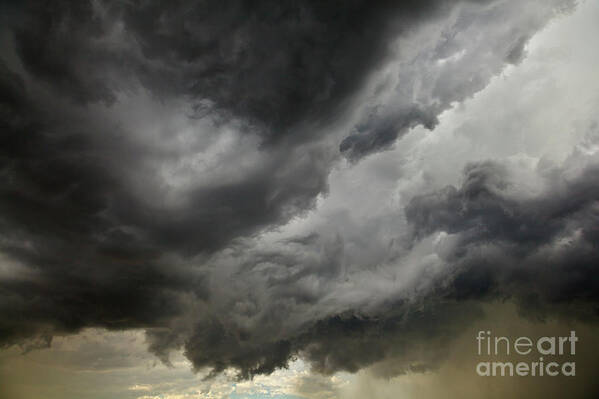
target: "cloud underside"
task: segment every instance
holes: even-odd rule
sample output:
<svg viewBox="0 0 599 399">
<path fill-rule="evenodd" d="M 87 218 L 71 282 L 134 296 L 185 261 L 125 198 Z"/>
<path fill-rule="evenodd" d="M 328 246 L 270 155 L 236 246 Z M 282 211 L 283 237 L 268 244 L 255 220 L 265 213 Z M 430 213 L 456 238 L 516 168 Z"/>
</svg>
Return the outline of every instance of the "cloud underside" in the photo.
<svg viewBox="0 0 599 399">
<path fill-rule="evenodd" d="M 320 2 L 316 1 L 135 2 L 117 3 L 67 1 L 2 7 L 11 18 L 4 26 L 0 70 L 0 263 L 0 344 L 46 345 L 54 335 L 75 333 L 84 328 L 146 329 L 149 349 L 167 362 L 169 350 L 182 348 L 195 367 L 219 372 L 233 366 L 243 378 L 274 371 L 300 355 L 318 372 L 356 371 L 386 359 L 395 359 L 390 374 L 436 369 L 443 359 L 448 342 L 481 315 L 480 303 L 498 300 L 515 300 L 523 314 L 538 319 L 557 313 L 590 320 L 597 317 L 599 221 L 599 172 L 593 155 L 573 154 L 566 165 L 542 165 L 531 171 L 543 189 L 527 194 L 517 191 L 520 175 L 501 161 L 480 161 L 465 167 L 460 185 L 414 194 L 393 215 L 406 221 L 403 237 L 362 255 L 348 268 L 343 230 L 329 235 L 317 230 L 274 242 L 260 239 L 317 208 L 318 200 L 327 196 L 332 168 L 347 159 L 352 166 L 377 156 L 418 125 L 434 131 L 442 114 L 486 87 L 507 66 L 523 61 L 528 40 L 554 17 L 573 8 L 569 1 L 497 1 Z M 381 280 L 389 266 L 417 256 L 425 243 L 442 271 L 419 270 L 407 285 L 382 295 L 371 282 Z"/>
</svg>

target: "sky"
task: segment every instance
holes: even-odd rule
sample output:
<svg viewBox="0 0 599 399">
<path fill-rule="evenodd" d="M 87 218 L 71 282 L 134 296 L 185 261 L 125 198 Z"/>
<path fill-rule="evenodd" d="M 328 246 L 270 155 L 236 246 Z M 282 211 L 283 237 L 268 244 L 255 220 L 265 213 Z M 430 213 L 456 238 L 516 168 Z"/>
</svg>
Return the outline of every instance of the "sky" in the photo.
<svg viewBox="0 0 599 399">
<path fill-rule="evenodd" d="M 195 399 L 521 398 L 597 398 L 599 279 L 599 173 L 598 66 L 599 4 L 594 0 L 256 1 L 61 1 L 2 2 L 0 8 L 0 399 L 62 398 Z M 579 335 L 575 377 L 483 377 L 476 374 L 478 331 L 511 338 Z M 522 361 L 512 353 L 502 361 Z"/>
</svg>

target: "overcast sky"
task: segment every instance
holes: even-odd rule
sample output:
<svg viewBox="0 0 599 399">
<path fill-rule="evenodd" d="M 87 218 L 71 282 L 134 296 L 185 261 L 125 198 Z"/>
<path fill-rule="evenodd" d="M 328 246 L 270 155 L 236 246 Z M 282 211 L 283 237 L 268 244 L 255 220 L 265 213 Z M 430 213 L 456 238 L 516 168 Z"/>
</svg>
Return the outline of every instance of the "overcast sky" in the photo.
<svg viewBox="0 0 599 399">
<path fill-rule="evenodd" d="M 536 397 L 594 398 L 599 390 L 596 380 L 599 291 L 599 83 L 599 3 L 593 0 L 347 1 L 98 1 L 4 2 L 0 10 L 0 398 L 121 398 L 154 399 L 211 398 L 298 399 Z M 582 340 L 577 379 L 505 379 L 486 381 L 474 372 L 476 330 L 489 329 L 516 336 L 562 334 L 576 328 Z"/>
</svg>

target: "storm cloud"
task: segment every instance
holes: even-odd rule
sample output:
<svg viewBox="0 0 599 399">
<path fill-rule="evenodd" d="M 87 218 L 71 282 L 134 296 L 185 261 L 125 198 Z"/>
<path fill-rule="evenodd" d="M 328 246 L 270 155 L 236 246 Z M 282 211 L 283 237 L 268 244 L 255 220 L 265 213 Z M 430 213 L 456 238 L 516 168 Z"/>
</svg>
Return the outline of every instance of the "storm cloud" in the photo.
<svg viewBox="0 0 599 399">
<path fill-rule="evenodd" d="M 230 1 L 173 1 L 65 1 L 2 5 L 0 84 L 0 345 L 32 348 L 50 345 L 52 337 L 74 334 L 91 327 L 115 330 L 145 329 L 148 349 L 168 365 L 170 352 L 181 349 L 196 370 L 210 369 L 212 377 L 233 367 L 242 379 L 275 372 L 299 356 L 320 373 L 353 372 L 387 361 L 386 376 L 438 369 L 446 357 L 448 344 L 482 315 L 482 305 L 499 300 L 515 301 L 524 315 L 537 320 L 554 313 L 591 321 L 597 317 L 599 218 L 597 124 L 591 123 L 584 142 L 559 163 L 540 158 L 521 165 L 486 153 L 466 164 L 458 184 L 437 183 L 460 168 L 459 153 L 428 157 L 436 175 L 401 150 L 436 138 L 409 138 L 422 128 L 434 137 L 446 113 L 463 106 L 507 70 L 525 61 L 528 43 L 548 24 L 575 11 L 572 1 L 286 1 Z M 451 139 L 454 146 L 470 135 L 468 120 Z M 447 167 L 435 164 L 446 155 Z"/>
</svg>

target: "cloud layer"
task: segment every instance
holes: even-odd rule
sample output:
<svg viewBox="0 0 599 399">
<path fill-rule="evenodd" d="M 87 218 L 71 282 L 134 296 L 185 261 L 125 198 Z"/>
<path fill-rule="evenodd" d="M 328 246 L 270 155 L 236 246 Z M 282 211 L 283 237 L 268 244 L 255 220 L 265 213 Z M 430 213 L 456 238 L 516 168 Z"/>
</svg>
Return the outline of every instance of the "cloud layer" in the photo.
<svg viewBox="0 0 599 399">
<path fill-rule="evenodd" d="M 53 336 L 76 333 L 85 328 L 145 329 L 149 349 L 168 364 L 170 352 L 181 348 L 196 369 L 210 369 L 214 375 L 234 367 L 242 378 L 271 373 L 299 355 L 319 373 L 353 372 L 393 358 L 388 375 L 437 369 L 447 354 L 447 345 L 482 314 L 480 304 L 499 299 L 515 300 L 523 313 L 535 319 L 558 313 L 589 319 L 597 318 L 598 197 L 597 121 L 587 121 L 559 151 L 563 159 L 552 160 L 534 151 L 512 151 L 509 144 L 519 145 L 518 108 L 485 103 L 448 136 L 442 122 L 450 110 L 457 112 L 507 70 L 513 71 L 525 62 L 528 42 L 549 23 L 575 10 L 572 1 L 492 1 L 450 2 L 243 2 L 68 2 L 3 5 L 0 69 L 0 214 L 0 344 L 34 347 L 50 344 Z M 490 134 L 480 121 L 507 112 Z M 515 102 L 529 99 L 524 91 L 508 93 Z M 545 134 L 532 131 L 529 139 L 542 141 Z M 529 120 L 542 112 L 531 108 Z"/>
</svg>

